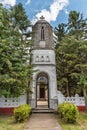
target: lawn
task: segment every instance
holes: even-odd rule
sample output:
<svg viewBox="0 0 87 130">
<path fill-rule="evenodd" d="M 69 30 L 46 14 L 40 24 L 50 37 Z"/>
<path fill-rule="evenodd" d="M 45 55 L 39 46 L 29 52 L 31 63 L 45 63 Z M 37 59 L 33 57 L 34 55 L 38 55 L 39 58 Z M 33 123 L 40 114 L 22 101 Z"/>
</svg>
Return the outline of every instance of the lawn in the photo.
<svg viewBox="0 0 87 130">
<path fill-rule="evenodd" d="M 4 116 L 0 115 L 0 130 L 24 130 L 24 128 L 26 125 L 27 121 L 20 123 L 16 123 L 13 117 L 14 116 Z M 77 121 L 77 123 L 73 124 L 67 124 L 60 120 L 60 118 L 58 118 L 58 120 L 63 129 L 64 130 L 87 130 L 87 113 L 81 112 L 80 111 L 79 117 Z"/>
<path fill-rule="evenodd" d="M 58 120 L 63 129 L 64 130 L 87 130 L 87 113 L 84 112 L 80 112 L 79 115 L 79 119 L 78 117 L 77 123 L 73 124 L 67 124 L 65 123 L 59 119 Z"/>
<path fill-rule="evenodd" d="M 26 126 L 26 121 L 21 123 L 16 123 L 13 117 L 14 116 L 4 116 L 0 115 L 0 130 L 24 130 L 25 124 Z"/>
</svg>

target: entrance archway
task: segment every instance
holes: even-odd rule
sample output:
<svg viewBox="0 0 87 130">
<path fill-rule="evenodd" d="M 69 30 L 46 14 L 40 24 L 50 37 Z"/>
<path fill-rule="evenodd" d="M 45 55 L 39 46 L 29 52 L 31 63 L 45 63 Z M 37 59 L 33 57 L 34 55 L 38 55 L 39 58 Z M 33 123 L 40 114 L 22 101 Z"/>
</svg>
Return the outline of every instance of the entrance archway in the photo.
<svg viewBox="0 0 87 130">
<path fill-rule="evenodd" d="M 43 107 L 48 108 L 49 108 L 49 82 L 48 75 L 46 73 L 42 72 L 37 75 L 36 84 L 36 105 L 37 109 L 39 107 L 45 108 Z"/>
</svg>

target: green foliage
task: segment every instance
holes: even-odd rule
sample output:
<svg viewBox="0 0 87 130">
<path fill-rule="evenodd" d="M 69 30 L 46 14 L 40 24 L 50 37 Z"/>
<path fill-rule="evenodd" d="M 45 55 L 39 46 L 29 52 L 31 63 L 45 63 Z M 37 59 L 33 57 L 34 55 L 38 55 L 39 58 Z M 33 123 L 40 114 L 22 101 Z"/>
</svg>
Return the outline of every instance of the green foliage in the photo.
<svg viewBox="0 0 87 130">
<path fill-rule="evenodd" d="M 23 35 L 24 31 L 28 29 L 26 28 L 29 27 L 30 22 L 27 17 L 24 9 L 22 5 L 21 4 L 17 4 L 19 5 L 16 5 L 10 9 L 11 8 L 5 9 L 1 4 L 0 7 L 0 37 L 1 35 L 0 40 L 0 95 L 3 95 L 7 97 L 14 96 L 18 96 L 24 93 L 25 92 L 27 87 L 29 87 L 28 83 L 31 79 L 32 73 L 32 66 L 26 61 L 29 61 L 30 53 L 31 52 L 27 53 L 29 50 L 27 52 L 27 49 L 31 47 L 31 41 L 27 41 L 26 43 L 26 39 L 23 39 L 24 36 Z M 22 11 L 18 11 L 18 6 L 21 10 Z M 17 11 L 16 9 L 17 7 Z M 21 22 L 21 26 L 20 24 Z M 25 23 L 27 24 L 24 24 Z"/>
<path fill-rule="evenodd" d="M 85 100 L 86 109 L 87 111 L 87 76 L 82 73 L 79 77 L 79 80 L 77 84 L 78 84 L 79 89 L 83 91 L 84 96 Z"/>
<path fill-rule="evenodd" d="M 82 14 L 79 14 L 81 13 L 74 10 L 72 11 L 70 11 L 68 18 L 68 22 L 64 28 L 63 23 L 59 24 L 55 34 L 57 38 L 57 42 L 55 46 L 56 52 L 56 63 L 57 77 L 57 81 L 58 89 L 66 96 L 74 96 L 76 92 L 82 96 L 83 96 L 83 93 L 86 100 L 86 107 L 87 105 L 87 28 L 86 30 L 87 24 L 87 19 L 84 19 Z M 85 79 L 83 78 L 84 74 L 85 75 Z M 83 76 L 81 76 L 82 74 Z"/>
<path fill-rule="evenodd" d="M 25 31 L 26 31 L 27 27 L 31 26 L 30 25 L 30 22 L 27 15 L 26 14 L 25 9 L 24 9 L 22 4 L 20 3 L 12 7 L 11 8 L 11 12 L 10 16 L 12 20 L 13 18 L 13 22 L 14 26 L 16 25 L 22 32 Z"/>
<path fill-rule="evenodd" d="M 25 120 L 25 119 L 29 117 L 31 110 L 31 109 L 30 105 L 24 104 L 26 105 L 22 105 L 17 108 L 14 109 L 14 117 L 16 121 L 17 122 L 21 122 Z"/>
<path fill-rule="evenodd" d="M 75 123 L 78 117 L 79 113 L 77 108 L 74 104 L 66 102 L 67 103 L 63 103 L 58 106 L 58 112 L 61 116 L 62 119 L 67 123 Z"/>
<path fill-rule="evenodd" d="M 79 80 L 79 76 L 80 76 L 82 72 L 86 75 L 87 75 L 87 59 L 86 61 L 87 53 L 87 41 L 83 40 L 79 41 L 80 40 L 75 39 L 75 37 L 67 36 L 65 36 L 60 43 L 58 47 L 57 49 L 56 47 L 56 60 L 57 79 L 58 89 L 63 91 L 63 94 L 66 94 L 66 96 L 74 95 L 78 90 L 77 86 L 78 86 L 77 84 Z"/>
<path fill-rule="evenodd" d="M 83 38 L 83 36 L 85 32 L 84 26 L 85 28 L 86 26 L 86 19 L 83 19 L 83 15 L 78 12 L 74 10 L 72 11 L 70 11 L 68 21 L 68 25 L 67 30 L 69 34 L 69 35 L 73 35 L 77 38 L 75 39 L 80 39 L 82 36 Z M 83 32 L 84 32 L 84 33 L 83 34 Z"/>
<path fill-rule="evenodd" d="M 85 75 L 81 74 L 79 79 L 78 86 L 83 86 L 83 89 L 87 89 L 87 77 Z"/>
<path fill-rule="evenodd" d="M 66 25 L 62 23 L 57 26 L 59 27 L 55 27 L 55 31 L 54 31 L 56 36 L 57 36 L 58 39 L 56 40 L 61 41 L 65 34 L 65 29 Z"/>
<path fill-rule="evenodd" d="M 79 14 L 81 13 L 74 10 L 72 11 L 70 11 L 68 18 L 68 22 L 66 24 L 62 23 L 60 24 L 56 27 L 55 28 L 55 34 L 57 38 L 56 37 L 57 44 L 62 40 L 64 36 L 68 34 L 70 36 L 74 36 L 76 39 L 81 40 L 83 38 L 87 38 L 87 32 L 86 28 L 87 24 L 87 19 L 85 19 L 83 18 L 83 14 Z"/>
</svg>

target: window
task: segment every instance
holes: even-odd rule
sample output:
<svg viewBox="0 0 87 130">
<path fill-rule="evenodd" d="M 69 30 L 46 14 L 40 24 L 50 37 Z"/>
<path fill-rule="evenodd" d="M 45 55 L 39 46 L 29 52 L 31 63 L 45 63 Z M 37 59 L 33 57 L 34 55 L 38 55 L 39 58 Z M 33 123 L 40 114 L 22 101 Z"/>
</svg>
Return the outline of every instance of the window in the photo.
<svg viewBox="0 0 87 130">
<path fill-rule="evenodd" d="M 41 30 L 41 41 L 44 41 L 44 27 L 42 25 Z"/>
<path fill-rule="evenodd" d="M 47 78 L 43 76 L 42 76 L 38 78 L 38 82 L 46 83 L 47 85 Z"/>
<path fill-rule="evenodd" d="M 44 60 L 44 56 L 41 56 L 41 62 L 45 61 Z"/>
<path fill-rule="evenodd" d="M 36 57 L 35 61 L 38 62 L 39 60 L 39 56 L 36 56 Z"/>
<path fill-rule="evenodd" d="M 49 56 L 46 57 L 46 58 L 47 63 L 48 62 L 50 61 Z"/>
</svg>

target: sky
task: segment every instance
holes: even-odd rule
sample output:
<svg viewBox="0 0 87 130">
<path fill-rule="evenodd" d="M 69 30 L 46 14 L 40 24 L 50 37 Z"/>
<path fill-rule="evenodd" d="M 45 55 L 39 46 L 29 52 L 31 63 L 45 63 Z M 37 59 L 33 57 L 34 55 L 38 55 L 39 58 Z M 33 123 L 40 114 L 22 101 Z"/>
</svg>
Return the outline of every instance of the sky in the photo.
<svg viewBox="0 0 87 130">
<path fill-rule="evenodd" d="M 24 8 L 25 8 L 26 13 L 33 25 L 42 15 L 43 15 L 47 21 L 52 25 L 50 26 L 56 27 L 59 25 L 57 24 L 63 23 L 67 23 L 68 19 L 68 15 L 70 11 L 75 10 L 78 12 L 82 13 L 84 18 L 87 18 L 87 0 L 0 0 L 0 4 L 1 3 L 5 6 L 9 5 L 10 6 L 14 6 L 15 4 L 22 3 Z"/>
</svg>

